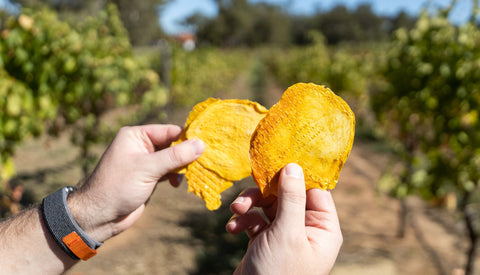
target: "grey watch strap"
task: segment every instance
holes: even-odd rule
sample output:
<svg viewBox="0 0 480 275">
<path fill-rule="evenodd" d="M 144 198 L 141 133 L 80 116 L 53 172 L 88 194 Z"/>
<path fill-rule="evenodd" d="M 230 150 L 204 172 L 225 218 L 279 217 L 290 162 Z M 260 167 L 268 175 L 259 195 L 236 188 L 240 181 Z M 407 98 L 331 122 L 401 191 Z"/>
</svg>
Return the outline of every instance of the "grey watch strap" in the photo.
<svg viewBox="0 0 480 275">
<path fill-rule="evenodd" d="M 69 186 L 61 189 L 43 199 L 42 208 L 43 217 L 48 228 L 52 236 L 60 247 L 72 258 L 77 260 L 80 258 L 72 252 L 64 242 L 63 238 L 73 232 L 77 233 L 87 246 L 94 250 L 101 246 L 103 244 L 96 241 L 89 236 L 81 229 L 72 216 L 67 204 L 67 197 L 69 193 L 75 191 L 75 187 Z"/>
</svg>

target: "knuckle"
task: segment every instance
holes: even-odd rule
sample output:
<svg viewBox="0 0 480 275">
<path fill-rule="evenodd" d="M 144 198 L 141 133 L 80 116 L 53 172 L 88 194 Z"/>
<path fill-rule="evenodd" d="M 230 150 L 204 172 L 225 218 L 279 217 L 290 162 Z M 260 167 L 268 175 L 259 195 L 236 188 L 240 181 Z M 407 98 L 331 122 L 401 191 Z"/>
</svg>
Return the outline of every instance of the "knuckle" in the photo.
<svg viewBox="0 0 480 275">
<path fill-rule="evenodd" d="M 291 204 L 300 205 L 305 205 L 306 201 L 306 197 L 305 193 L 299 192 L 295 190 L 284 190 L 283 194 L 282 195 L 282 199 L 286 202 Z"/>
<path fill-rule="evenodd" d="M 173 163 L 182 164 L 186 162 L 188 158 L 188 156 L 187 152 L 184 152 L 187 150 L 182 150 L 182 146 L 173 146 L 169 152 L 169 155 L 170 159 Z"/>
<path fill-rule="evenodd" d="M 121 130 L 119 130 L 117 135 L 120 136 L 126 136 L 133 131 L 132 126 L 124 126 L 119 129 Z"/>
<path fill-rule="evenodd" d="M 128 132 L 130 131 L 132 127 L 130 126 L 124 126 L 120 128 L 119 132 L 123 133 Z"/>
</svg>

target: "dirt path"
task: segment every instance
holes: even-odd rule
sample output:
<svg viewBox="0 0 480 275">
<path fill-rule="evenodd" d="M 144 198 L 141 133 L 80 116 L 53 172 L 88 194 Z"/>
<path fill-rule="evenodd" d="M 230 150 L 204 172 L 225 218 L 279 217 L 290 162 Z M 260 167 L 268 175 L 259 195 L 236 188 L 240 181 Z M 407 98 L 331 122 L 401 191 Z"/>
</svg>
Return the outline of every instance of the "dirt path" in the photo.
<svg viewBox="0 0 480 275">
<path fill-rule="evenodd" d="M 461 224 L 456 221 L 452 213 L 435 209 L 416 199 L 406 200 L 411 210 L 406 235 L 403 239 L 395 237 L 398 223 L 399 202 L 377 191 L 376 184 L 389 159 L 387 155 L 376 150 L 373 144 L 356 141 L 351 154 L 341 174 L 340 181 L 333 193 L 339 215 L 344 236 L 344 243 L 336 265 L 332 273 L 337 275 L 352 274 L 450 274 L 464 263 L 464 252 L 467 245 Z M 78 263 L 68 274 L 206 274 L 213 273 L 214 267 L 204 266 L 200 269 L 198 260 L 204 258 L 212 248 L 211 240 L 222 239 L 233 245 L 242 236 L 230 236 L 223 230 L 224 222 L 223 218 L 230 215 L 226 207 L 214 212 L 206 210 L 203 201 L 188 192 L 185 182 L 178 188 L 173 188 L 166 183 L 160 183 L 141 219 L 129 230 L 105 243 L 99 250 L 99 254 L 87 262 Z M 46 139 L 33 141 L 20 148 L 17 154 L 16 161 L 20 173 L 30 173 L 45 167 L 60 167 L 71 161 L 75 153 L 66 139 L 53 140 Z M 75 184 L 70 181 L 81 177 L 77 168 L 67 168 L 43 179 L 54 183 L 41 187 L 37 194 L 48 193 L 58 185 Z M 254 185 L 250 178 L 237 184 L 225 193 L 223 202 L 226 206 L 245 187 Z M 246 81 L 240 77 L 228 94 L 220 95 L 225 98 L 240 98 L 249 89 L 245 86 Z M 182 125 L 189 110 L 179 110 L 173 114 L 170 122 Z M 271 85 L 269 91 L 269 102 L 276 102 L 282 91 L 277 87 Z M 199 237 L 198 232 L 202 232 L 207 237 Z M 233 259 L 230 266 L 236 266 Z M 229 269 L 225 274 L 232 273 Z"/>
<path fill-rule="evenodd" d="M 410 215 L 418 224 L 424 239 L 420 241 L 418 235 L 412 227 L 408 227 L 406 236 L 402 239 L 396 238 L 398 205 L 397 201 L 375 191 L 374 184 L 381 173 L 379 163 L 385 163 L 385 157 L 372 152 L 368 144 L 357 143 L 341 175 L 341 180 L 333 193 L 337 206 L 344 236 L 344 243 L 335 268 L 331 274 L 441 274 L 451 274 L 454 269 L 462 266 L 465 240 L 459 239 L 458 233 L 448 231 L 440 224 L 427 215 L 429 208 L 419 201 L 414 199 L 408 201 L 409 206 L 416 210 Z M 185 184 L 176 190 L 165 184 L 160 184 L 144 216 L 132 229 L 106 243 L 100 250 L 100 254 L 88 262 L 79 264 L 67 274 L 187 274 L 196 273 L 196 256 L 202 253 L 204 243 L 192 236 L 191 229 L 182 224 L 188 212 L 207 217 L 215 214 L 204 209 L 203 202 L 187 192 Z M 225 197 L 230 198 L 245 186 L 252 186 L 252 181 L 244 181 L 241 186 L 231 190 Z M 435 256 L 440 260 L 442 267 L 437 266 L 435 260 L 424 245 L 425 243 L 435 250 Z M 228 211 L 224 209 L 217 211 Z"/>
</svg>

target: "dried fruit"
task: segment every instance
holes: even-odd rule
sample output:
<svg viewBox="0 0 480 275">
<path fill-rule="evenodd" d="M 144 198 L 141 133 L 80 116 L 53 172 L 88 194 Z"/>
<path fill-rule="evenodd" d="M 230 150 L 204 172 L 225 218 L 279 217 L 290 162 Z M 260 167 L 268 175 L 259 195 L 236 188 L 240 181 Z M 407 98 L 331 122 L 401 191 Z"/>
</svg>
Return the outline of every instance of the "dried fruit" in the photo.
<svg viewBox="0 0 480 275">
<path fill-rule="evenodd" d="M 186 140 L 187 140 L 186 132 L 187 132 L 190 125 L 197 117 L 201 112 L 202 112 L 212 103 L 219 101 L 221 99 L 209 98 L 208 99 L 195 105 L 187 118 L 184 129 L 183 130 L 178 140 L 171 145 L 174 145 L 180 143 Z M 185 167 L 175 172 L 182 174 L 186 174 L 186 167 Z"/>
<path fill-rule="evenodd" d="M 298 83 L 288 88 L 284 93 L 278 103 L 274 105 L 260 122 L 252 136 L 250 154 L 253 176 L 264 196 L 277 195 L 278 177 L 279 172 L 286 164 L 294 162 L 300 165 L 304 170 L 306 189 L 314 188 L 333 189 L 338 181 L 340 171 L 349 154 L 353 144 L 355 123 L 354 115 L 347 103 L 337 96 L 328 88 L 310 83 Z"/>
<path fill-rule="evenodd" d="M 221 197 L 220 193 L 232 186 L 233 182 L 224 179 L 214 172 L 206 168 L 197 162 L 192 162 L 187 168 L 186 174 L 186 178 L 188 182 L 188 192 L 192 192 L 196 195 L 204 200 L 206 205 L 207 209 L 211 210 L 215 210 L 219 208 L 221 204 Z"/>
<path fill-rule="evenodd" d="M 258 123 L 267 113 L 267 109 L 257 103 L 246 100 L 233 99 L 229 100 L 212 99 L 210 98 L 194 107 L 188 118 L 182 135 L 177 143 L 187 139 L 199 138 L 206 144 L 205 151 L 200 158 L 187 166 L 185 170 L 178 171 L 185 172 L 189 186 L 189 190 L 205 200 L 208 209 L 213 210 L 220 206 L 220 193 L 232 185 L 233 181 L 240 180 L 251 175 L 251 169 L 249 157 L 249 151 L 251 135 Z"/>
</svg>

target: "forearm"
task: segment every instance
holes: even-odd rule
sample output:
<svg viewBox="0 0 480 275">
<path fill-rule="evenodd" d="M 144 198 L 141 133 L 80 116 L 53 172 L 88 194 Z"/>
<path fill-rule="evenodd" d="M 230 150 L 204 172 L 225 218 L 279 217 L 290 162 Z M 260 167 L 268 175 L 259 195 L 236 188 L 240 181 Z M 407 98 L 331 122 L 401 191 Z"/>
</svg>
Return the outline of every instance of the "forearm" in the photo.
<svg viewBox="0 0 480 275">
<path fill-rule="evenodd" d="M 187 141 L 171 147 L 169 145 L 181 135 L 181 128 L 173 125 L 147 125 L 143 126 L 122 128 L 104 155 L 93 173 L 77 191 L 68 195 L 67 203 L 72 217 L 78 225 L 89 237 L 97 242 L 103 242 L 129 228 L 140 216 L 158 181 L 171 172 L 190 163 L 200 156 L 204 149 L 204 145 L 200 140 Z M 43 214 L 37 206 L 1 223 L 0 224 L 0 274 L 60 274 L 76 263 L 54 240 L 43 219 Z"/>
<path fill-rule="evenodd" d="M 60 274 L 72 266 L 77 262 L 68 256 L 54 241 L 44 223 L 39 206 L 35 206 L 1 223 L 0 224 L 0 273 L 5 274 Z"/>
</svg>

